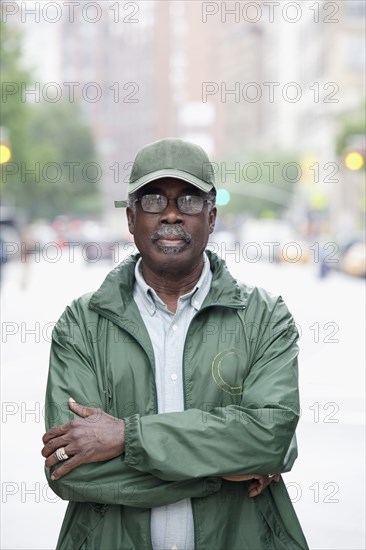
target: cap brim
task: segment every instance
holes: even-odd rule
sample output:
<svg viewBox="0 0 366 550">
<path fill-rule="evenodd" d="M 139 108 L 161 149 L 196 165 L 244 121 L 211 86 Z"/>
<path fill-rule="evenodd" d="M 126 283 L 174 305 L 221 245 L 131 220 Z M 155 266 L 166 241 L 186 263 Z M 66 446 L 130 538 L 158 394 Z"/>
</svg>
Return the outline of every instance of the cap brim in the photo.
<svg viewBox="0 0 366 550">
<path fill-rule="evenodd" d="M 163 178 L 169 177 L 181 180 L 186 182 L 196 187 L 202 191 L 207 192 L 211 191 L 215 186 L 199 179 L 192 175 L 180 170 L 174 169 L 163 169 L 149 174 L 139 179 L 134 182 L 129 184 L 128 188 L 128 192 L 132 193 L 136 191 L 147 184 L 158 179 Z M 115 207 L 117 208 L 128 207 L 128 200 L 123 200 L 121 201 L 114 201 Z"/>
<path fill-rule="evenodd" d="M 187 182 L 193 185 L 201 190 L 205 192 L 209 192 L 214 186 L 188 173 L 181 170 L 175 169 L 166 168 L 158 171 L 153 172 L 129 184 L 128 191 L 132 193 L 147 184 L 158 179 L 168 177 L 179 179 Z"/>
</svg>

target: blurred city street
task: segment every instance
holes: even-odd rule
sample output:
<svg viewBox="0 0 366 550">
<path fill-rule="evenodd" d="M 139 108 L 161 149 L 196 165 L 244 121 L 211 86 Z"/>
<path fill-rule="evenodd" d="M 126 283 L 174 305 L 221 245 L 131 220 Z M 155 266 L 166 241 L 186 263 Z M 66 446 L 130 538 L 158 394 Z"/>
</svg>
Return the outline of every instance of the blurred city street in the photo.
<svg viewBox="0 0 366 550">
<path fill-rule="evenodd" d="M 365 550 L 365 378 L 366 184 L 365 72 L 366 0 L 265 1 L 105 0 L 98 2 L 28 2 L 0 2 L 1 97 L 0 156 L 1 203 L 0 210 L 1 374 L 2 525 L 0 547 L 4 550 L 48 550 L 55 548 L 66 505 L 47 488 L 41 452 L 44 429 L 44 403 L 52 329 L 68 303 L 84 293 L 96 290 L 111 269 L 134 251 L 124 211 L 119 209 L 128 199 L 144 210 L 141 188 L 133 187 L 138 168 L 135 154 L 147 145 L 165 138 L 178 138 L 202 147 L 211 162 L 200 162 L 194 177 L 206 186 L 209 173 L 214 174 L 218 218 L 207 248 L 221 256 L 236 279 L 282 295 L 299 329 L 301 416 L 297 431 L 299 458 L 284 479 L 311 550 Z M 158 176 L 177 166 L 170 160 Z M 215 199 L 209 194 L 203 198 L 210 208 Z M 148 216 L 160 214 L 159 208 L 147 212 Z M 161 156 L 156 154 L 146 173 Z M 180 209 L 182 216 L 194 213 Z"/>
<path fill-rule="evenodd" d="M 364 280 L 333 272 L 325 279 L 318 279 L 318 266 L 314 264 L 301 265 L 288 263 L 274 264 L 267 262 L 235 262 L 235 257 L 227 252 L 226 259 L 230 271 L 240 280 L 266 288 L 274 293 L 281 293 L 293 314 L 301 333 L 300 380 L 302 413 L 298 431 L 299 457 L 292 471 L 283 476 L 312 550 L 364 550 L 363 528 L 364 518 L 364 434 L 363 425 L 364 353 L 363 340 L 365 328 L 364 309 Z M 41 437 L 44 432 L 43 406 L 52 326 L 70 301 L 81 294 L 96 289 L 113 266 L 106 262 L 87 263 L 76 253 L 73 262 L 66 253 L 56 262 L 22 263 L 13 260 L 5 266 L 2 288 L 2 442 L 2 520 L 1 549 L 48 550 L 55 546 L 65 506 L 47 487 L 41 454 Z"/>
</svg>

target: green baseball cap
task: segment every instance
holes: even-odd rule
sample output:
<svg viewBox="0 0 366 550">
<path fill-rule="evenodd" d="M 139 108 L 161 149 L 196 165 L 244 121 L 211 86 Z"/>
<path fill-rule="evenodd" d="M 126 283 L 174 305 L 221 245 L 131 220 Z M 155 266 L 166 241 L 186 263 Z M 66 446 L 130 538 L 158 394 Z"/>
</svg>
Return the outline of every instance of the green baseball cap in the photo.
<svg viewBox="0 0 366 550">
<path fill-rule="evenodd" d="M 166 138 L 147 145 L 138 152 L 134 161 L 131 172 L 128 187 L 129 194 L 134 192 L 150 182 L 160 178 L 169 177 L 185 181 L 193 185 L 203 191 L 208 192 L 215 187 L 215 180 L 213 167 L 205 151 L 199 146 L 190 142 L 175 138 Z M 128 200 L 123 200 L 114 202 L 116 208 L 124 207 L 128 205 Z"/>
</svg>

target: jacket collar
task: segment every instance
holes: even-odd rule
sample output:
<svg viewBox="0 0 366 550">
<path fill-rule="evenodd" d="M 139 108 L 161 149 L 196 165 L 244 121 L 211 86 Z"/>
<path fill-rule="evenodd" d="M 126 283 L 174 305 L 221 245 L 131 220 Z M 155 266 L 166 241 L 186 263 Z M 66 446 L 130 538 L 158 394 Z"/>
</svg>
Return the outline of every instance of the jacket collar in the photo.
<svg viewBox="0 0 366 550">
<path fill-rule="evenodd" d="M 91 297 L 89 304 L 89 308 L 108 318 L 117 322 L 126 317 L 133 318 L 138 310 L 133 299 L 133 286 L 135 277 L 134 272 L 137 261 L 140 257 L 140 254 L 135 254 L 130 256 L 123 262 L 108 274 L 106 278 L 100 287 Z M 245 286 L 239 285 L 229 272 L 224 261 L 211 251 L 205 250 L 210 262 L 210 267 L 213 273 L 211 288 L 202 306 L 202 308 L 214 305 L 239 309 L 245 309 L 247 301 L 247 295 L 245 290 Z"/>
</svg>

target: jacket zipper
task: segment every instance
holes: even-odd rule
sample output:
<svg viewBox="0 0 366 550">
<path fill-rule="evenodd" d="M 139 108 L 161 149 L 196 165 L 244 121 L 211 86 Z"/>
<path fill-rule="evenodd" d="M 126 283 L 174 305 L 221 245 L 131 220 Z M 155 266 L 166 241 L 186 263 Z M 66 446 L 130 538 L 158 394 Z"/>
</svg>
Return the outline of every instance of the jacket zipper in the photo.
<svg viewBox="0 0 366 550">
<path fill-rule="evenodd" d="M 96 312 L 113 323 L 126 332 L 138 343 L 145 353 L 146 353 L 141 341 L 131 332 L 127 328 L 122 325 L 113 317 L 105 313 L 106 312 L 101 313 L 98 308 L 92 307 L 89 306 L 91 310 Z M 155 380 L 155 375 L 154 378 L 154 413 L 157 414 L 157 394 Z M 148 354 L 147 355 L 151 366 L 152 363 Z M 155 365 L 153 362 L 153 372 L 155 372 Z M 110 388 L 107 388 L 108 392 L 108 396 L 110 393 Z"/>
</svg>

